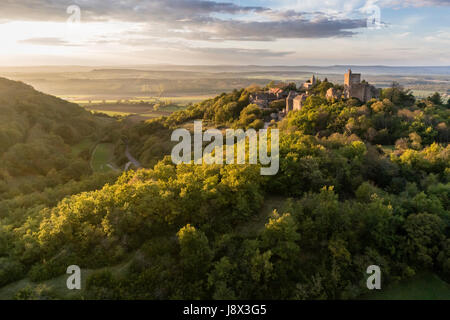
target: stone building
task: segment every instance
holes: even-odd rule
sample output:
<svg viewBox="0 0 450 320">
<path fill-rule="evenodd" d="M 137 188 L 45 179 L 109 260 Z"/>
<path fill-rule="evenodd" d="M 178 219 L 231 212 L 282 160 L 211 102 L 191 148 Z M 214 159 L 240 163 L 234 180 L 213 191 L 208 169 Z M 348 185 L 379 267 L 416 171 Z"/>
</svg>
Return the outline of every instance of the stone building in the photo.
<svg viewBox="0 0 450 320">
<path fill-rule="evenodd" d="M 316 85 L 317 81 L 314 75 L 313 75 L 309 81 L 304 83 L 303 86 L 303 88 L 308 90 L 309 89 Z"/>
<path fill-rule="evenodd" d="M 326 99 L 329 100 L 337 100 L 341 98 L 342 96 L 342 91 L 334 88 L 329 88 L 326 93 Z"/>
<path fill-rule="evenodd" d="M 298 93 L 294 91 L 290 91 L 287 98 L 286 99 L 286 106 L 285 113 L 287 114 L 288 112 L 293 110 L 293 103 L 294 99 L 298 94 Z"/>
<path fill-rule="evenodd" d="M 286 116 L 290 111 L 297 111 L 302 109 L 303 105 L 306 100 L 308 96 L 307 94 L 300 94 L 300 96 L 297 92 L 293 91 L 292 90 L 289 94 L 288 98 L 286 100 L 286 105 L 285 112 Z"/>
<path fill-rule="evenodd" d="M 251 104 L 255 104 L 259 106 L 261 108 L 268 108 L 271 102 L 277 100 L 277 95 L 276 95 L 272 93 L 261 92 L 259 93 L 255 93 L 251 95 L 250 96 L 249 100 Z"/>
<path fill-rule="evenodd" d="M 282 88 L 270 88 L 269 91 L 270 94 L 274 96 L 278 99 L 283 99 L 287 97 L 289 93 Z"/>
<path fill-rule="evenodd" d="M 344 97 L 347 99 L 352 98 L 356 98 L 363 102 L 366 102 L 373 98 L 378 98 L 380 94 L 380 90 L 366 82 L 361 82 L 361 74 L 352 73 L 350 68 L 349 71 L 345 74 L 344 89 Z"/>
<path fill-rule="evenodd" d="M 305 94 L 301 94 L 297 96 L 293 99 L 293 110 L 296 111 L 301 110 L 305 101 L 306 101 L 307 97 L 307 95 Z"/>
</svg>

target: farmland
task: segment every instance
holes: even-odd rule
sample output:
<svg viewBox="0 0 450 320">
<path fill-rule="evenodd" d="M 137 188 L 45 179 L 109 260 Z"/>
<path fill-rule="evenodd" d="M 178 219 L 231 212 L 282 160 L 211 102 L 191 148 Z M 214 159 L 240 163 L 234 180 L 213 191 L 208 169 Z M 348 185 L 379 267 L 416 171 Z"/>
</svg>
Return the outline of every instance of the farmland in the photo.
<svg viewBox="0 0 450 320">
<path fill-rule="evenodd" d="M 140 103 L 133 102 L 119 103 L 115 102 L 107 103 L 91 103 L 89 104 L 82 104 L 83 107 L 94 113 L 102 113 L 112 117 L 120 117 L 118 118 L 128 117 L 133 120 L 137 121 L 160 117 L 163 116 L 169 116 L 173 112 L 181 110 L 185 108 L 184 106 L 173 104 L 167 105 L 163 105 L 147 102 L 138 102 Z"/>
<path fill-rule="evenodd" d="M 1 74 L 11 79 L 23 81 L 42 91 L 82 105 L 110 104 L 117 103 L 118 100 L 129 103 L 155 103 L 163 101 L 178 105 L 185 105 L 198 102 L 210 97 L 239 88 L 247 87 L 254 84 L 263 86 L 271 81 L 302 82 L 308 79 L 313 74 L 322 79 L 327 78 L 332 82 L 339 83 L 343 81 L 342 74 L 351 67 L 354 72 L 363 72 L 365 80 L 381 88 L 389 87 L 394 81 L 406 88 L 413 90 L 414 94 L 421 98 L 437 91 L 444 95 L 449 95 L 450 72 L 448 68 L 402 67 L 364 66 L 332 66 L 328 67 L 306 66 L 156 66 L 138 66 L 134 68 L 112 68 L 108 67 L 88 68 L 76 67 L 68 69 L 63 69 L 59 72 L 50 72 L 45 68 L 24 69 L 16 68 L 0 69 Z M 115 112 L 134 113 L 128 110 L 110 110 Z"/>
</svg>

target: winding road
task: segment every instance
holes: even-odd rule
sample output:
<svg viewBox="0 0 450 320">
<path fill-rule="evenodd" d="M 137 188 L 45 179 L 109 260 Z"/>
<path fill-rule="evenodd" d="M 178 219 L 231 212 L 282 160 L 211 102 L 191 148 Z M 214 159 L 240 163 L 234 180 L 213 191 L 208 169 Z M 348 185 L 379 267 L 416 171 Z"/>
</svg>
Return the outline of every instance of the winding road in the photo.
<svg viewBox="0 0 450 320">
<path fill-rule="evenodd" d="M 128 145 L 126 146 L 125 155 L 129 161 L 125 166 L 125 169 L 123 170 L 127 171 L 131 165 L 134 165 L 138 169 L 142 167 L 140 162 L 132 156 L 130 152 L 129 151 L 129 147 Z"/>
</svg>

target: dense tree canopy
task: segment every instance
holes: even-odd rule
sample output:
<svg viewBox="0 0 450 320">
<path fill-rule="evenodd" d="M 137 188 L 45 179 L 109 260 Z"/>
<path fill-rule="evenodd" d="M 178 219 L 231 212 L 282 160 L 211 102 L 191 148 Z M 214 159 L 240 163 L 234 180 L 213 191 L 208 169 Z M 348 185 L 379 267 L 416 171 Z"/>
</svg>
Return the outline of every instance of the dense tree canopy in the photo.
<svg viewBox="0 0 450 320">
<path fill-rule="evenodd" d="M 9 142 L 1 144 L 1 158 L 9 164 L 2 166 L 2 182 L 25 174 L 46 178 L 27 189 L 21 185 L 13 194 L 1 183 L 0 218 L 0 287 L 26 277 L 37 283 L 62 275 L 69 264 L 76 264 L 83 268 L 100 268 L 89 277 L 86 288 L 77 298 L 115 299 L 346 299 L 359 297 L 365 291 L 365 271 L 368 265 L 380 265 L 385 283 L 406 279 L 423 270 L 433 271 L 448 281 L 450 277 L 450 150 L 448 144 L 449 108 L 436 96 L 416 101 L 410 93 L 395 85 L 383 91 L 381 98 L 364 104 L 356 99 L 327 101 L 324 94 L 333 84 L 325 81 L 318 84 L 300 111 L 290 112 L 284 120 L 276 124 L 280 131 L 280 170 L 276 176 L 260 176 L 259 165 L 175 165 L 163 154 L 170 154 L 170 129 L 201 119 L 216 125 L 245 128 L 260 128 L 264 115 L 261 109 L 249 103 L 249 95 L 255 88 L 237 90 L 189 107 L 168 117 L 136 124 L 126 122 L 109 127 L 108 137 L 115 142 L 118 156 L 128 145 L 147 168 L 120 174 L 85 175 L 82 157 L 69 155 L 64 149 L 81 140 L 91 117 L 67 102 L 57 109 L 61 101 L 45 96 L 47 100 L 29 105 L 11 98 L 1 106 L 5 110 L 1 124 L 0 138 Z M 273 197 L 281 198 L 283 204 L 268 215 L 262 206 Z M 34 298 L 28 290 L 21 290 L 16 298 Z M 28 94 L 30 89 L 21 85 L 17 88 Z M 69 166 L 76 176 L 63 171 Z M 45 292 L 47 297 L 55 297 L 55 292 Z M 72 117 L 71 121 L 64 121 L 64 115 Z M 92 130 L 97 131 L 94 119 Z"/>
</svg>

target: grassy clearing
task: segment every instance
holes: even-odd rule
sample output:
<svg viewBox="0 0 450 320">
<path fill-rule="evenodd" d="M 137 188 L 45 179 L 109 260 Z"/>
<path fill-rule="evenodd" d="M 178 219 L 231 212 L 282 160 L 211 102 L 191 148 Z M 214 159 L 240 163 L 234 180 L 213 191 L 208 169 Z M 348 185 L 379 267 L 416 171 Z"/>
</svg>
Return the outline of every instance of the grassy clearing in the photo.
<svg viewBox="0 0 450 320">
<path fill-rule="evenodd" d="M 86 295 L 86 283 L 89 276 L 95 272 L 104 271 L 108 270 L 115 276 L 122 276 L 131 262 L 131 260 L 112 267 L 108 267 L 97 269 L 81 269 L 81 290 L 69 290 L 67 287 L 66 282 L 69 275 L 64 275 L 45 281 L 38 283 L 33 282 L 28 279 L 23 279 L 0 288 L 0 300 L 7 300 L 14 299 L 18 292 L 24 289 L 29 289 L 36 293 L 43 290 L 48 290 L 59 299 L 80 299 Z"/>
<path fill-rule="evenodd" d="M 184 106 L 175 105 L 171 104 L 173 105 L 163 106 L 161 107 L 157 110 L 156 111 L 170 112 L 174 112 L 186 109 L 186 107 Z"/>
<path fill-rule="evenodd" d="M 176 104 L 184 104 L 195 103 L 203 101 L 214 97 L 214 95 L 194 95 L 190 96 L 173 96 L 158 98 L 160 99 L 149 97 L 137 97 L 134 99 L 128 101 L 133 102 L 138 102 L 142 101 L 147 102 L 153 102 L 157 103 L 158 101 L 175 103 Z"/>
<path fill-rule="evenodd" d="M 118 100 L 119 99 L 113 100 L 106 100 L 108 99 L 102 100 L 91 100 L 79 99 L 81 100 L 73 99 L 73 98 L 69 101 L 79 104 L 87 104 L 85 105 L 94 104 L 116 104 Z"/>
<path fill-rule="evenodd" d="M 412 278 L 380 290 L 375 291 L 363 296 L 362 299 L 369 300 L 450 300 L 450 285 L 443 281 L 436 275 L 432 273 L 423 273 Z"/>
<path fill-rule="evenodd" d="M 111 143 L 102 143 L 97 145 L 93 152 L 91 160 L 91 165 L 92 169 L 96 172 L 108 172 L 115 169 L 113 162 L 114 156 L 114 145 Z"/>
<path fill-rule="evenodd" d="M 120 112 L 116 111 L 100 110 L 90 109 L 86 109 L 88 110 L 95 114 L 96 113 L 102 113 L 106 114 L 111 117 L 120 116 L 126 117 L 127 116 L 134 115 L 134 113 Z"/>
<path fill-rule="evenodd" d="M 156 118 L 164 116 L 168 116 L 171 114 L 169 113 L 158 112 L 154 112 L 152 113 L 148 113 L 136 115 L 137 116 L 145 120 L 145 119 L 149 119 Z"/>
<path fill-rule="evenodd" d="M 268 197 L 264 202 L 259 214 L 253 217 L 250 221 L 245 224 L 239 226 L 236 231 L 239 234 L 247 236 L 252 235 L 258 235 L 263 229 L 265 225 L 269 220 L 272 214 L 275 209 L 281 214 L 285 212 L 283 212 L 287 198 L 281 197 Z"/>
<path fill-rule="evenodd" d="M 154 110 L 152 105 L 138 104 L 133 104 L 131 103 L 127 104 L 123 103 L 121 104 L 103 104 L 95 106 L 94 104 L 84 106 L 86 110 L 88 110 L 93 113 L 103 113 L 108 115 L 112 117 L 119 116 L 126 117 L 130 117 L 130 119 L 138 121 L 161 117 L 162 116 L 168 116 L 172 113 L 178 111 L 183 110 L 187 107 L 173 104 L 159 107 L 157 110 Z"/>
<path fill-rule="evenodd" d="M 73 146 L 72 147 L 72 154 L 76 156 L 80 154 L 82 152 L 86 150 L 88 150 L 88 152 L 94 143 L 90 138 L 86 138 L 79 143 Z"/>
</svg>

